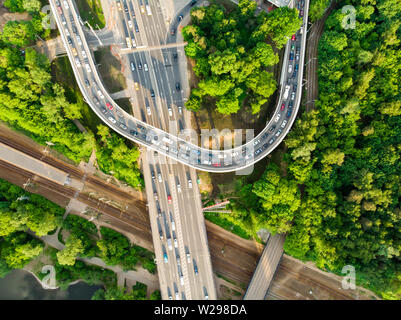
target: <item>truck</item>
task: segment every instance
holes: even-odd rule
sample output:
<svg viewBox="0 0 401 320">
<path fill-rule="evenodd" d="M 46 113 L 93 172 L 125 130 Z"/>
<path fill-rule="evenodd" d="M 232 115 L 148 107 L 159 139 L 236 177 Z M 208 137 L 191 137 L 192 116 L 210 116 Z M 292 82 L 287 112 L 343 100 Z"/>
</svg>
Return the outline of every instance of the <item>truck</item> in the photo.
<svg viewBox="0 0 401 320">
<path fill-rule="evenodd" d="M 128 50 L 129 49 L 131 49 L 131 42 L 129 37 L 126 37 L 126 42 Z"/>
<path fill-rule="evenodd" d="M 168 235 L 167 241 L 168 249 L 171 250 L 172 250 L 172 241 L 170 235 Z"/>
<path fill-rule="evenodd" d="M 286 85 L 285 87 L 284 96 L 283 94 L 283 98 L 285 101 L 288 97 L 290 88 L 290 85 Z"/>
</svg>

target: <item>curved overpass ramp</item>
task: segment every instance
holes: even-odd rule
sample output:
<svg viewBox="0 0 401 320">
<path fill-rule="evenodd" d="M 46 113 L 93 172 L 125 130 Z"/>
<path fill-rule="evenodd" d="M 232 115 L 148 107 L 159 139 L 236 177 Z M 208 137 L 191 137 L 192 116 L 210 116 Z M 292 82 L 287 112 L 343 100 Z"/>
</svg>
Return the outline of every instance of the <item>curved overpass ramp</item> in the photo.
<svg viewBox="0 0 401 320">
<path fill-rule="evenodd" d="M 306 38 L 306 31 L 301 36 L 299 30 L 296 42 L 289 40 L 286 47 L 280 86 L 280 96 L 277 107 L 272 118 L 260 134 L 245 144 L 231 149 L 221 150 L 213 150 L 199 147 L 197 141 L 192 141 L 185 134 L 179 133 L 175 134 L 166 132 L 148 124 L 128 114 L 114 102 L 102 83 L 82 28 L 81 21 L 74 9 L 73 0 L 50 0 L 51 6 L 78 85 L 86 101 L 97 115 L 107 125 L 121 135 L 135 142 L 154 150 L 175 160 L 199 170 L 211 172 L 230 172 L 246 168 L 265 157 L 279 145 L 289 131 L 296 117 L 301 100 L 303 68 L 299 67 L 298 75 L 294 78 L 294 73 L 287 71 L 290 63 L 295 67 L 296 62 L 289 60 L 289 47 L 294 44 L 299 51 L 299 59 L 297 65 L 303 66 L 304 62 Z M 307 12 L 305 9 L 304 22 L 305 27 L 307 20 Z M 283 94 L 287 85 L 291 91 Z M 73 53 L 72 48 L 78 51 Z M 284 102 L 285 107 L 281 109 Z M 293 99 L 289 100 L 292 94 Z"/>
</svg>

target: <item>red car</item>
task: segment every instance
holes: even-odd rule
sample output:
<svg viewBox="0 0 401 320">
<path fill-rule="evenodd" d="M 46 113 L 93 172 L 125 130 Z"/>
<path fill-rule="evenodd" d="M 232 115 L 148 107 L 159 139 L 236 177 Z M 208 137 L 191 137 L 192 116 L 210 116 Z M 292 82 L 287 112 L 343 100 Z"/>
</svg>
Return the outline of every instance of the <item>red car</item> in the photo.
<svg viewBox="0 0 401 320">
<path fill-rule="evenodd" d="M 213 163 L 212 165 L 215 167 L 219 167 L 222 165 L 219 163 Z"/>
<path fill-rule="evenodd" d="M 106 103 L 106 105 L 111 111 L 113 108 L 113 107 L 110 103 Z"/>
<path fill-rule="evenodd" d="M 293 41 L 295 41 L 296 37 L 295 34 L 294 34 L 291 39 Z"/>
<path fill-rule="evenodd" d="M 282 112 L 285 108 L 285 103 L 282 103 L 280 111 L 281 110 Z"/>
<path fill-rule="evenodd" d="M 171 195 L 168 195 L 167 200 L 168 198 L 168 203 L 171 204 L 172 200 Z"/>
</svg>

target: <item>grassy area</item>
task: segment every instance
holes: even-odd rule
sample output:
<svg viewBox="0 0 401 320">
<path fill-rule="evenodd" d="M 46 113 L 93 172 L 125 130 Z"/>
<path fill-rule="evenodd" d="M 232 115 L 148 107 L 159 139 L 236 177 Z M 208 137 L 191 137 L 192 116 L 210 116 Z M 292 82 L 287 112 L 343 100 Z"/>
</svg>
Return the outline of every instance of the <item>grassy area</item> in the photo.
<svg viewBox="0 0 401 320">
<path fill-rule="evenodd" d="M 121 71 L 121 63 L 111 52 L 110 48 L 103 48 L 94 52 L 95 60 L 99 64 L 98 68 L 104 85 L 109 93 L 114 93 L 126 89 L 127 85 L 124 76 Z"/>
<path fill-rule="evenodd" d="M 83 21 L 88 21 L 88 22 L 92 27 L 97 29 L 101 29 L 105 27 L 105 20 L 102 7 L 101 6 L 100 0 L 76 0 L 76 2 L 80 16 L 81 16 Z"/>
<path fill-rule="evenodd" d="M 102 122 L 96 114 L 92 110 L 87 103 L 84 102 L 83 96 L 78 86 L 70 63 L 68 57 L 60 57 L 56 59 L 52 63 L 52 79 L 63 86 L 67 100 L 72 103 L 76 103 L 79 104 L 80 108 L 83 118 L 81 121 L 84 126 L 88 128 L 93 132 L 97 132 L 96 127 Z"/>
<path fill-rule="evenodd" d="M 251 235 L 250 235 L 243 229 L 241 227 L 230 222 L 226 219 L 219 216 L 220 215 L 219 213 L 205 212 L 204 215 L 205 219 L 206 219 L 219 226 L 247 240 L 251 238 Z"/>
</svg>

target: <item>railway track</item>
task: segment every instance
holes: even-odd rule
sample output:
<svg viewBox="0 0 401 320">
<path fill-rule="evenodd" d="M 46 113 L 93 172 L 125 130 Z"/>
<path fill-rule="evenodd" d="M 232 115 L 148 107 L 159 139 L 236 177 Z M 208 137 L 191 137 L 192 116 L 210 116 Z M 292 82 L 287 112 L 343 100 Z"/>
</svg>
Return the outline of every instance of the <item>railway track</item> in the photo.
<svg viewBox="0 0 401 320">
<path fill-rule="evenodd" d="M 47 156 L 40 152 L 27 147 L 0 135 L 0 142 L 6 145 L 26 154 L 47 164 L 54 167 L 59 169 L 67 173 L 72 177 L 77 178 L 81 180 L 85 178 L 86 181 L 92 184 L 107 190 L 127 200 L 136 202 L 145 203 L 140 200 L 133 200 L 133 197 L 120 189 L 104 182 L 103 181 L 92 176 L 87 176 L 79 169 L 71 165 L 68 165 L 52 157 Z"/>
<path fill-rule="evenodd" d="M 139 236 L 148 241 L 152 241 L 152 238 L 150 230 L 150 224 L 149 220 L 143 221 L 121 210 L 100 201 L 81 194 L 72 189 L 60 185 L 54 182 L 38 176 L 28 171 L 12 165 L 0 159 L 0 167 L 1 167 L 17 174 L 27 179 L 31 179 L 37 183 L 42 187 L 69 198 L 74 198 L 84 203 L 94 210 L 128 224 L 137 230 Z"/>
</svg>

